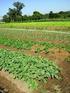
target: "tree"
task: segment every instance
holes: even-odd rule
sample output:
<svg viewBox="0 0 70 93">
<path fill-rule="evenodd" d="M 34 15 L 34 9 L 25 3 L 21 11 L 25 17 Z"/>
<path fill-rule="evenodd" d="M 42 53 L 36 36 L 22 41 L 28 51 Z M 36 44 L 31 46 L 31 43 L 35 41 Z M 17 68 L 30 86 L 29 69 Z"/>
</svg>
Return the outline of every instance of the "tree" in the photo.
<svg viewBox="0 0 70 93">
<path fill-rule="evenodd" d="M 34 20 L 38 20 L 42 18 L 42 14 L 40 12 L 36 11 L 34 11 L 32 16 Z"/>
<path fill-rule="evenodd" d="M 16 2 L 14 3 L 13 4 L 13 5 L 15 8 L 17 12 L 17 15 L 21 15 L 22 14 L 21 10 L 24 9 L 22 8 L 26 6 L 22 3 L 20 2 Z"/>
<path fill-rule="evenodd" d="M 3 21 L 6 22 L 10 22 L 10 20 L 8 16 L 9 15 L 4 15 L 3 17 Z"/>
<path fill-rule="evenodd" d="M 57 13 L 52 14 L 54 15 L 53 18 L 60 18 L 60 15 Z"/>
<path fill-rule="evenodd" d="M 49 18 L 52 18 L 50 19 L 54 18 L 54 14 L 53 11 L 50 11 L 49 16 Z"/>
<path fill-rule="evenodd" d="M 24 15 L 22 19 L 23 21 L 27 21 L 28 20 L 28 16 L 26 15 Z"/>
<path fill-rule="evenodd" d="M 11 22 L 22 21 L 22 11 L 21 11 L 25 5 L 23 3 L 19 2 L 14 2 L 16 3 L 13 3 L 14 8 L 13 9 L 9 8 L 9 10 L 7 14 L 3 16 L 3 20 L 6 22 L 8 20 Z"/>
</svg>

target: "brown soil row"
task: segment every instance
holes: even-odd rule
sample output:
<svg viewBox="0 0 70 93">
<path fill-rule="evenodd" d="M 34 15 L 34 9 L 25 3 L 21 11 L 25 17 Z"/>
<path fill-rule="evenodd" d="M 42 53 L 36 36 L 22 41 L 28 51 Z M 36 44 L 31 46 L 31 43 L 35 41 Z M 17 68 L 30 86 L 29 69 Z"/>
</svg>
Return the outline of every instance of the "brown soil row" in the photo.
<svg viewBox="0 0 70 93">
<path fill-rule="evenodd" d="M 29 89 L 27 87 L 24 81 L 23 84 L 21 81 L 16 79 L 15 81 L 12 76 L 13 75 L 9 75 L 9 73 L 4 71 L 3 69 L 1 72 L 0 70 L 0 87 L 7 90 L 8 92 L 6 93 L 31 93 Z"/>
</svg>

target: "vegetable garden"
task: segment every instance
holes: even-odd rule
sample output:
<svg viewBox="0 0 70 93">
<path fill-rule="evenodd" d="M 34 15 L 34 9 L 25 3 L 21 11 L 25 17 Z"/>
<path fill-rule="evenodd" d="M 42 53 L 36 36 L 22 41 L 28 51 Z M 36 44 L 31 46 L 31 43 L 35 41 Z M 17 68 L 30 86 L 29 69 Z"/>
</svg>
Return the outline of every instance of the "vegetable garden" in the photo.
<svg viewBox="0 0 70 93">
<path fill-rule="evenodd" d="M 45 86 L 46 83 L 46 87 L 48 83 L 47 83 L 50 79 L 50 83 L 54 78 L 54 81 L 58 81 L 58 82 L 62 80 L 63 78 L 65 81 L 66 77 L 64 79 L 64 75 L 65 75 L 69 78 L 67 79 L 70 80 L 68 75 L 64 64 L 66 64 L 68 67 L 70 64 L 70 32 L 68 31 L 50 31 L 37 29 L 38 28 L 36 24 L 34 23 L 32 27 L 32 22 L 28 27 L 28 23 L 19 23 L 21 24 L 15 23 L 17 24 L 11 23 L 6 23 L 8 24 L 2 23 L 4 24 L 0 24 L 0 71 L 3 70 L 11 75 L 12 74 L 14 79 L 18 79 L 23 82 L 24 81 L 25 81 L 29 89 L 32 89 L 33 93 L 45 93 L 49 91 L 51 92 L 49 93 L 53 93 L 48 87 L 46 89 Z M 60 93 L 64 93 L 63 91 L 67 91 L 67 93 L 69 93 L 68 90 L 63 90 L 65 88 L 61 87 L 62 89 L 62 90 L 61 92 L 59 87 L 58 89 L 54 89 L 57 91 L 55 92 L 54 93 L 58 93 L 60 90 Z M 31 24 L 31 29 L 29 30 L 27 29 L 13 29 L 16 28 L 27 28 L 25 27 L 29 28 L 30 26 Z M 35 25 L 37 27 L 36 30 L 35 30 L 31 30 L 34 26 L 34 29 L 35 29 Z M 44 26 L 42 25 L 38 27 L 46 27 L 46 22 Z M 67 81 L 66 79 L 66 84 L 68 84 Z M 53 26 L 54 24 L 52 23 L 51 25 Z M 57 84 L 55 86 L 59 84 L 57 82 Z M 66 23 L 65 26 L 67 27 Z M 60 24 L 59 22 L 58 26 Z M 63 81 L 62 81 L 63 83 L 65 82 Z M 65 23 L 61 24 L 62 25 Z M 61 74 L 64 73 L 66 74 Z M 42 84 L 43 86 L 40 85 Z M 51 87 L 50 84 L 49 86 Z M 68 26 L 69 28 L 69 25 Z M 9 29 L 10 28 L 12 29 Z M 51 84 L 52 86 L 52 83 Z"/>
</svg>

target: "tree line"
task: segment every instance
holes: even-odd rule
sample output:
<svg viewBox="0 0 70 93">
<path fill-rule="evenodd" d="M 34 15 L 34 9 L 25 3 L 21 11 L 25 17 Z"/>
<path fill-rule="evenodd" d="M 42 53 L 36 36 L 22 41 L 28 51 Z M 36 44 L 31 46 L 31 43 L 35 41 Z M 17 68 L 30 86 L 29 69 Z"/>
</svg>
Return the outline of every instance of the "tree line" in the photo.
<svg viewBox="0 0 70 93">
<path fill-rule="evenodd" d="M 53 13 L 53 11 L 50 11 L 50 13 L 43 14 L 38 11 L 34 11 L 32 15 L 31 16 L 23 15 L 22 14 L 22 10 L 25 6 L 24 3 L 18 2 L 14 2 L 13 4 L 14 8 L 9 8 L 9 9 L 6 15 L 3 16 L 3 21 L 6 22 L 22 22 L 35 21 L 44 21 L 51 20 L 55 19 L 53 20 L 60 19 L 70 19 L 70 11 L 64 11 L 66 12 L 62 11 L 61 11 L 57 13 Z"/>
</svg>

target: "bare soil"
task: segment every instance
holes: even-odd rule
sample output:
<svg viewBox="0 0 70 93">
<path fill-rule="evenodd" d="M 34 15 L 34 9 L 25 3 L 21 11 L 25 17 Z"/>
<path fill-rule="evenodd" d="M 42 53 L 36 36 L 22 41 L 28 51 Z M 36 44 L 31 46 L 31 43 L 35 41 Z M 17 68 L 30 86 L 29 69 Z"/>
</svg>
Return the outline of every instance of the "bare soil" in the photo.
<svg viewBox="0 0 70 93">
<path fill-rule="evenodd" d="M 17 80 L 14 80 L 12 75 L 9 75 L 9 73 L 4 71 L 3 69 L 1 72 L 0 70 L 0 88 L 7 91 L 7 93 L 31 93 L 29 89 L 27 87 L 25 83 L 26 82 L 20 82 L 22 81 L 15 79 Z"/>
<path fill-rule="evenodd" d="M 11 47 L 0 44 L 0 49 L 7 49 L 13 51 L 17 51 L 19 49 Z"/>
</svg>

